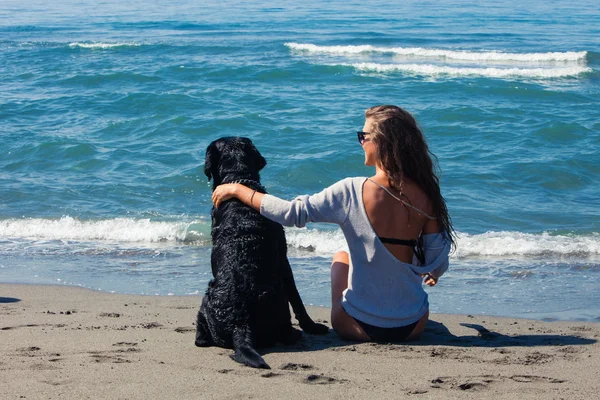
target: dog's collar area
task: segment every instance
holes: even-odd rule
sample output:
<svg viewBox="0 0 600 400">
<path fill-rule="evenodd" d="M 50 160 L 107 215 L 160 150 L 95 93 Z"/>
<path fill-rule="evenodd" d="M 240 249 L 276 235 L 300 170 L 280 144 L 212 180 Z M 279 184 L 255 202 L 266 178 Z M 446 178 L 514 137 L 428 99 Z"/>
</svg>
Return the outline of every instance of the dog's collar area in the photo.
<svg viewBox="0 0 600 400">
<path fill-rule="evenodd" d="M 248 179 L 239 179 L 234 181 L 228 182 L 222 182 L 222 184 L 238 184 L 251 185 L 257 187 L 259 191 L 260 190 L 265 193 L 267 192 L 265 187 L 258 182 L 254 180 Z"/>
</svg>

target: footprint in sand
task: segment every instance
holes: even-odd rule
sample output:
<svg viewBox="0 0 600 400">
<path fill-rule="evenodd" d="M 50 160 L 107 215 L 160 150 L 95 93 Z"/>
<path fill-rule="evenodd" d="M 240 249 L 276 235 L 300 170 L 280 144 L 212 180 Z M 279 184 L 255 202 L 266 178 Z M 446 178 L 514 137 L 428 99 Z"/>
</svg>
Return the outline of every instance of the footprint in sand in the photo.
<svg viewBox="0 0 600 400">
<path fill-rule="evenodd" d="M 17 350 L 24 352 L 28 352 L 37 351 L 41 350 L 41 348 L 36 346 L 33 346 L 29 347 L 20 348 Z"/>
<path fill-rule="evenodd" d="M 266 378 L 270 378 L 278 376 L 280 376 L 280 374 L 273 372 L 268 372 L 263 374 L 262 374 L 259 376 Z"/>
<path fill-rule="evenodd" d="M 512 380 L 517 382 L 528 383 L 538 382 L 557 383 L 563 383 L 567 382 L 565 380 L 546 377 L 541 376 L 529 375 L 514 375 L 510 377 L 508 377 Z"/>
<path fill-rule="evenodd" d="M 196 330 L 195 328 L 191 327 L 180 327 L 173 329 L 176 331 L 174 332 L 182 333 L 195 332 Z"/>
<path fill-rule="evenodd" d="M 101 317 L 105 317 L 118 318 L 122 315 L 119 313 L 113 313 L 115 312 L 109 313 L 105 312 L 98 315 Z"/>
<path fill-rule="evenodd" d="M 492 376 L 485 375 L 481 376 L 461 377 L 458 378 L 446 377 L 440 377 L 436 378 L 431 381 L 432 385 L 430 386 L 433 388 L 456 389 L 461 390 L 479 390 L 484 389 L 491 383 L 495 381 L 495 380 Z"/>
<path fill-rule="evenodd" d="M 163 325 L 157 322 L 151 322 L 149 323 L 140 324 L 142 328 L 147 329 L 159 328 L 163 326 Z"/>
<path fill-rule="evenodd" d="M 528 375 L 499 376 L 485 375 L 480 376 L 460 377 L 439 377 L 432 380 L 430 386 L 433 388 L 452 389 L 466 391 L 475 391 L 487 389 L 491 385 L 495 383 L 511 380 L 515 382 L 526 383 L 542 382 L 551 383 L 563 383 L 567 381 L 558 379 L 540 376 Z"/>
<path fill-rule="evenodd" d="M 122 346 L 129 347 L 136 346 L 139 344 L 136 342 L 119 342 L 112 345 L 115 346 Z"/>
<path fill-rule="evenodd" d="M 131 361 L 123 358 L 121 357 L 103 354 L 93 354 L 91 353 L 90 355 L 94 361 L 94 362 L 99 363 L 131 363 Z"/>
<path fill-rule="evenodd" d="M 221 369 L 216 371 L 219 373 L 226 374 L 227 374 L 234 371 L 232 370 L 234 369 Z"/>
<path fill-rule="evenodd" d="M 304 383 L 311 384 L 330 384 L 341 383 L 345 381 L 346 380 L 339 380 L 335 378 L 323 375 L 310 374 L 303 381 Z"/>
<path fill-rule="evenodd" d="M 285 363 L 287 364 L 283 364 L 280 368 L 282 370 L 295 370 L 293 371 L 302 370 L 311 370 L 315 368 L 311 365 L 305 364 Z"/>
</svg>

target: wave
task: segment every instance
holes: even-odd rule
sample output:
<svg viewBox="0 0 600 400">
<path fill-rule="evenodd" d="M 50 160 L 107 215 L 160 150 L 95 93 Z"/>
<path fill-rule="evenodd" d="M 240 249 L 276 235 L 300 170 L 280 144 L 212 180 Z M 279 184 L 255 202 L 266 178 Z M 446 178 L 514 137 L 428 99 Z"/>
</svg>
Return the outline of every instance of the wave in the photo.
<svg viewBox="0 0 600 400">
<path fill-rule="evenodd" d="M 149 219 L 119 218 L 100 220 L 81 220 L 66 216 L 59 219 L 50 219 L 34 218 L 0 220 L 0 238 L 49 241 L 53 240 L 83 242 L 106 241 L 124 243 L 195 242 L 205 245 L 210 245 L 210 222 L 206 220 L 180 221 L 153 221 Z M 462 258 L 482 256 L 579 256 L 591 256 L 600 255 L 600 234 L 596 233 L 587 235 L 554 235 L 547 233 L 533 234 L 507 231 L 476 234 L 458 233 L 458 247 L 451 257 Z M 345 239 L 340 229 L 332 230 L 300 228 L 286 228 L 287 243 L 294 256 L 307 257 L 331 257 L 335 252 L 348 249 Z"/>
<path fill-rule="evenodd" d="M 474 235 L 463 233 L 458 234 L 457 250 L 451 256 L 457 258 L 464 258 L 484 256 L 495 256 L 499 257 L 514 256 L 530 257 L 535 256 L 595 256 L 600 255 L 600 234 L 582 235 L 552 235 L 548 233 L 532 234 L 519 232 L 501 231 Z M 315 256 L 329 257 L 339 250 L 347 250 L 345 239 L 341 231 L 325 231 L 313 229 L 286 229 L 286 233 L 288 245 L 296 249 L 311 253 Z"/>
<path fill-rule="evenodd" d="M 369 45 L 325 46 L 321 46 L 313 44 L 285 43 L 285 46 L 295 51 L 312 53 L 340 55 L 351 54 L 371 54 L 375 53 L 399 55 L 411 57 L 446 59 L 468 61 L 508 61 L 531 62 L 584 61 L 587 55 L 587 51 L 565 52 L 527 53 L 513 53 L 494 51 L 462 51 L 438 49 L 429 49 L 416 47 L 412 48 L 396 47 L 380 47 Z"/>
<path fill-rule="evenodd" d="M 542 256 L 546 255 L 565 256 L 585 256 L 600 255 L 600 235 L 596 234 L 586 235 L 552 235 L 546 232 L 541 234 L 532 234 L 517 232 L 488 232 L 478 235 L 460 234 L 457 249 L 455 256 L 459 258 L 474 256 Z"/>
<path fill-rule="evenodd" d="M 69 47 L 74 48 L 97 49 L 109 49 L 123 47 L 138 47 L 142 44 L 134 43 L 124 43 L 126 42 L 118 43 L 108 43 L 98 42 L 94 43 L 78 42 L 73 42 L 68 45 Z"/>
<path fill-rule="evenodd" d="M 44 240 L 95 241 L 134 242 L 189 242 L 210 240 L 210 228 L 208 223 L 201 221 L 186 222 L 182 221 L 171 222 L 163 221 L 152 221 L 148 219 L 121 218 L 92 221 L 84 221 L 67 216 L 58 219 L 43 219 L 37 218 L 0 220 L 0 238 L 10 238 Z"/>
<path fill-rule="evenodd" d="M 547 78 L 572 77 L 593 71 L 588 67 L 577 66 L 556 68 L 523 68 L 465 67 L 461 68 L 426 64 L 389 64 L 367 63 L 356 63 L 352 64 L 336 64 L 354 68 L 359 71 L 370 72 L 388 73 L 393 72 L 402 72 L 420 75 L 435 76 L 477 76 L 499 78 L 521 77 L 532 78 Z"/>
</svg>

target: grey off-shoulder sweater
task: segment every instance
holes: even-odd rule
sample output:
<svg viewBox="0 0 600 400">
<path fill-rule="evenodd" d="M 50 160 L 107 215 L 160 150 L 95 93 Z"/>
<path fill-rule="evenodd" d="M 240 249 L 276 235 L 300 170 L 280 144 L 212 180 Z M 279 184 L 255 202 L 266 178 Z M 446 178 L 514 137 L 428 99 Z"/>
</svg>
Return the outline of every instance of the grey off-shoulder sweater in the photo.
<svg viewBox="0 0 600 400">
<path fill-rule="evenodd" d="M 428 234 L 423 236 L 426 265 L 420 265 L 415 256 L 411 264 L 400 261 L 389 252 L 378 238 L 368 219 L 362 199 L 362 190 L 366 177 L 346 178 L 316 194 L 300 196 L 291 201 L 286 201 L 270 195 L 264 195 L 261 205 L 260 214 L 285 226 L 304 227 L 307 222 L 322 222 L 335 223 L 341 227 L 349 248 L 350 263 L 348 287 L 343 294 L 342 305 L 348 314 L 361 321 L 379 327 L 396 327 L 405 326 L 415 322 L 422 317 L 429 307 L 427 294 L 423 288 L 421 274 L 431 273 L 438 277 L 447 270 L 450 244 L 443 233 Z"/>
</svg>

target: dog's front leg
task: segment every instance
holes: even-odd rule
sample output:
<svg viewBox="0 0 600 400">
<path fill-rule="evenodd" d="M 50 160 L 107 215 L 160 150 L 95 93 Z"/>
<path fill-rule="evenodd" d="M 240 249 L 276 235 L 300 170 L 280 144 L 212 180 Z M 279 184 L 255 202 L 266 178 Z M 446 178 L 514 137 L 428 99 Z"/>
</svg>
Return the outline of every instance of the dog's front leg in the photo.
<svg viewBox="0 0 600 400">
<path fill-rule="evenodd" d="M 239 326 L 234 329 L 232 336 L 235 353 L 229 356 L 234 360 L 251 367 L 256 368 L 270 369 L 270 367 L 254 348 L 250 328 L 247 326 Z"/>
<path fill-rule="evenodd" d="M 297 319 L 302 330 L 310 334 L 328 334 L 329 328 L 325 325 L 314 322 L 307 312 L 296 286 L 291 267 L 286 256 L 282 265 L 283 270 L 282 273 L 286 294 L 291 305 L 296 319 Z"/>
</svg>

